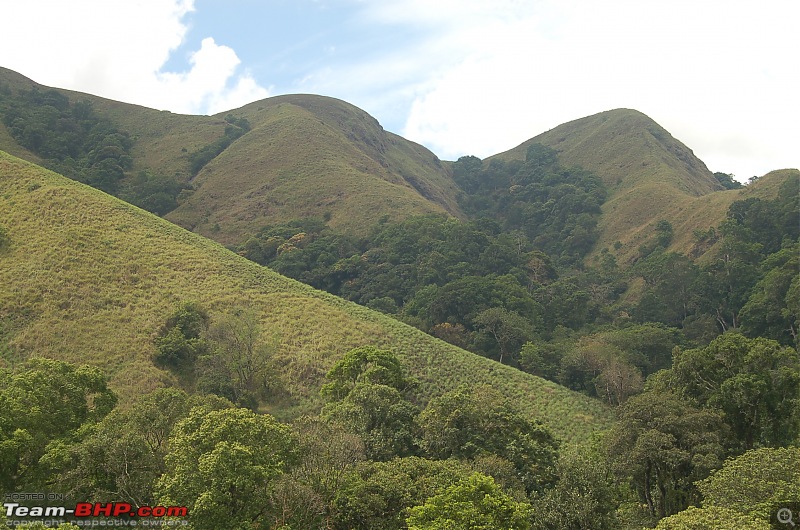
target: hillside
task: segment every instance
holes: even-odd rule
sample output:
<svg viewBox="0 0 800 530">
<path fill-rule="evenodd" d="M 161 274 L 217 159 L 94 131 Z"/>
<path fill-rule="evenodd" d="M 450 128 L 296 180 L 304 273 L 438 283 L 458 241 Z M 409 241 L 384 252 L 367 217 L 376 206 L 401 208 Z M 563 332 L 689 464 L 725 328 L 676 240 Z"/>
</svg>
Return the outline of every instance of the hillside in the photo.
<svg viewBox="0 0 800 530">
<path fill-rule="evenodd" d="M 390 318 L 283 277 L 230 252 L 219 245 L 103 193 L 0 152 L 0 221 L 11 243 L 0 254 L 0 316 L 9 344 L 4 361 L 9 364 L 34 354 L 102 367 L 124 400 L 161 386 L 175 384 L 171 375 L 152 365 L 153 339 L 160 326 L 182 301 L 196 301 L 207 307 L 214 316 L 245 307 L 254 308 L 266 333 L 277 333 L 280 343 L 276 356 L 287 398 L 269 411 L 285 418 L 319 407 L 318 390 L 325 372 L 343 353 L 356 346 L 372 344 L 393 349 L 420 384 L 421 395 L 431 397 L 463 384 L 488 383 L 510 397 L 523 413 L 542 420 L 562 439 L 580 440 L 609 425 L 611 413 L 598 402 L 547 381 L 456 348 Z"/>
<path fill-rule="evenodd" d="M 398 220 L 411 215 L 440 212 L 459 213 L 455 200 L 456 188 L 435 155 L 423 147 L 384 131 L 375 119 L 359 109 L 337 99 L 308 95 L 279 96 L 258 102 L 230 112 L 248 120 L 253 128 L 206 166 L 193 181 L 198 191 L 166 217 L 174 222 L 225 243 L 240 242 L 243 234 L 252 233 L 264 225 L 309 216 L 326 216 L 330 226 L 350 233 L 361 234 L 381 219 Z"/>
<path fill-rule="evenodd" d="M 533 138 L 510 150 L 486 160 L 524 160 L 527 147 L 536 142 L 557 150 L 561 165 L 584 167 L 602 178 L 609 192 L 599 224 L 600 238 L 595 249 L 610 248 L 618 241 L 623 245 L 616 251 L 620 264 L 633 259 L 640 245 L 651 237 L 656 222 L 664 218 L 675 224 L 697 204 L 695 200 L 723 189 L 703 163 L 688 148 L 650 118 L 636 110 L 616 109 L 568 122 Z M 721 219 L 715 209 L 708 217 L 709 226 L 716 225 Z M 676 240 L 684 237 L 676 225 Z"/>
<path fill-rule="evenodd" d="M 244 237 L 265 225 L 305 216 L 329 217 L 330 225 L 358 235 L 382 219 L 397 220 L 414 214 L 447 212 L 460 215 L 455 199 L 456 189 L 442 163 L 428 149 L 383 130 L 376 120 L 360 109 L 334 98 L 308 95 L 277 96 L 214 116 L 188 116 L 122 103 L 68 90 L 54 89 L 74 102 L 88 100 L 96 114 L 129 134 L 133 141 L 131 176 L 143 170 L 190 183 L 197 191 L 168 217 L 183 226 L 228 244 L 239 243 Z M 252 128 L 194 176 L 189 169 L 190 155 L 225 136 L 227 114 L 248 120 Z M 0 86 L 13 103 L 23 89 L 51 90 L 12 71 L 0 68 Z M 14 141 L 6 127 L 0 122 L 0 149 L 39 164 L 41 159 Z"/>
</svg>

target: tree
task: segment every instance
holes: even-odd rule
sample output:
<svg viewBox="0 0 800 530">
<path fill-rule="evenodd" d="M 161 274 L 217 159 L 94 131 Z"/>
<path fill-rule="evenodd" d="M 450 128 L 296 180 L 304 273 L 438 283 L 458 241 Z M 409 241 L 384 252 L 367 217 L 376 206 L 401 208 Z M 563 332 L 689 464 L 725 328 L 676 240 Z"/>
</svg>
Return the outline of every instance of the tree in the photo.
<svg viewBox="0 0 800 530">
<path fill-rule="evenodd" d="M 787 345 L 795 343 L 797 338 L 799 314 L 791 308 L 792 300 L 789 294 L 792 284 L 799 282 L 798 269 L 800 265 L 800 245 L 794 244 L 771 255 L 760 266 L 765 272 L 764 277 L 755 285 L 751 294 L 740 313 L 740 319 L 743 333 L 749 336 L 769 338 Z"/>
<path fill-rule="evenodd" d="M 370 459 L 385 460 L 398 456 L 408 456 L 416 453 L 416 434 L 415 419 L 419 409 L 405 398 L 403 393 L 411 387 L 411 381 L 407 379 L 399 361 L 393 353 L 370 346 L 365 346 L 348 351 L 329 371 L 326 377 L 328 381 L 322 386 L 321 394 L 330 401 L 323 410 L 322 416 L 341 424 L 360 436 L 364 443 L 366 454 Z"/>
<path fill-rule="evenodd" d="M 714 172 L 714 176 L 717 180 L 724 188 L 728 190 L 733 189 L 739 189 L 745 186 L 741 183 L 735 180 L 733 174 L 728 174 L 721 172 Z"/>
<path fill-rule="evenodd" d="M 54 480 L 53 485 L 71 497 L 93 502 L 110 502 L 121 501 L 130 503 L 134 506 L 154 505 L 155 500 L 153 492 L 156 480 L 166 471 L 164 459 L 168 451 L 168 440 L 176 423 L 186 417 L 193 406 L 201 406 L 209 410 L 231 407 L 230 403 L 214 396 L 199 396 L 191 397 L 181 390 L 164 387 L 142 397 L 128 407 L 114 410 L 99 423 L 82 430 L 82 439 L 71 445 L 64 444 L 60 451 L 51 450 L 48 458 L 43 460 L 48 466 Z"/>
<path fill-rule="evenodd" d="M 712 528 L 716 530 L 739 530 L 743 529 L 754 530 L 768 530 L 772 528 L 769 523 L 740 513 L 726 507 L 715 507 L 705 508 L 690 507 L 685 510 L 661 520 L 655 528 L 659 530 L 706 530 Z"/>
<path fill-rule="evenodd" d="M 257 313 L 249 309 L 240 309 L 230 314 L 220 315 L 213 319 L 207 335 L 208 353 L 200 357 L 198 385 L 200 389 L 225 397 L 240 405 L 254 409 L 258 406 L 259 400 L 265 398 L 269 390 L 276 385 L 277 376 L 272 368 L 273 356 L 278 348 L 278 337 L 264 338 Z"/>
<path fill-rule="evenodd" d="M 419 417 L 418 422 L 422 430 L 422 445 L 429 455 L 435 458 L 444 459 L 451 457 L 470 460 L 483 455 L 494 454 L 511 462 L 528 492 L 541 490 L 555 482 L 555 462 L 557 454 L 557 442 L 545 427 L 538 423 L 531 422 L 521 416 L 500 393 L 488 386 L 480 386 L 473 389 L 461 388 L 444 394 L 431 400 Z"/>
<path fill-rule="evenodd" d="M 409 515 L 406 520 L 409 530 L 493 530 L 501 528 L 512 530 L 526 530 L 530 528 L 529 518 L 531 514 L 530 504 L 515 501 L 501 490 L 491 477 L 474 472 L 470 477 L 448 488 L 443 492 L 427 499 L 423 505 L 409 508 Z"/>
<path fill-rule="evenodd" d="M 15 373 L 0 369 L 0 489 L 7 491 L 17 491 L 21 487 L 33 489 L 44 487 L 49 477 L 49 466 L 45 464 L 84 428 L 101 420 L 112 410 L 116 403 L 116 396 L 107 386 L 107 379 L 97 367 L 77 366 L 65 362 L 42 358 L 33 358 L 26 362 L 22 370 Z"/>
<path fill-rule="evenodd" d="M 751 450 L 735 458 L 727 460 L 722 467 L 709 477 L 699 482 L 698 486 L 704 497 L 703 506 L 707 508 L 712 507 L 726 508 L 767 521 L 782 507 L 800 508 L 800 448 L 794 447 L 785 448 L 764 448 Z"/>
<path fill-rule="evenodd" d="M 268 415 L 258 415 L 246 409 L 230 409 L 210 411 L 195 407 L 188 417 L 177 424 L 170 440 L 170 448 L 165 458 L 166 472 L 158 481 L 156 487 L 158 502 L 163 505 L 187 506 L 195 529 L 241 528 L 268 523 L 276 517 L 267 501 L 279 477 L 296 461 L 296 441 L 289 428 Z"/>
<path fill-rule="evenodd" d="M 358 383 L 343 400 L 330 403 L 323 409 L 322 417 L 339 423 L 359 435 L 363 441 L 367 457 L 373 460 L 388 460 L 395 457 L 411 456 L 417 452 L 417 430 L 414 421 L 420 409 L 404 398 L 397 389 L 386 385 L 367 383 Z"/>
<path fill-rule="evenodd" d="M 560 454 L 557 469 L 559 478 L 554 487 L 547 490 L 541 495 L 533 499 L 533 530 L 609 530 L 621 527 L 614 514 L 620 502 L 617 484 L 606 459 L 598 446 L 588 446 L 572 447 Z"/>
<path fill-rule="evenodd" d="M 207 351 L 207 344 L 203 336 L 208 327 L 209 321 L 209 316 L 206 310 L 198 304 L 193 302 L 186 302 L 179 306 L 177 310 L 169 317 L 161 328 L 155 341 L 158 350 L 154 358 L 154 363 L 178 370 L 192 369 L 197 358 Z"/>
<path fill-rule="evenodd" d="M 495 307 L 484 310 L 473 319 L 473 324 L 479 329 L 491 335 L 499 348 L 499 361 L 502 365 L 504 358 L 519 351 L 520 347 L 531 338 L 531 324 L 515 312 L 507 310 L 501 307 Z"/>
<path fill-rule="evenodd" d="M 405 377 L 400 361 L 392 352 L 371 346 L 365 346 L 349 350 L 326 374 L 327 383 L 322 386 L 321 395 L 331 400 L 343 400 L 359 382 L 385 385 L 400 391 L 407 390 L 412 382 Z"/>
<path fill-rule="evenodd" d="M 662 391 L 647 391 L 628 400 L 620 409 L 620 419 L 612 429 L 608 442 L 609 458 L 613 468 L 620 477 L 631 481 L 642 503 L 646 505 L 651 515 L 662 518 L 678 512 L 699 501 L 699 493 L 694 485 L 696 481 L 707 477 L 710 472 L 720 466 L 723 453 L 722 443 L 724 428 L 721 415 L 713 411 L 696 408 L 671 393 Z"/>
<path fill-rule="evenodd" d="M 304 417 L 292 425 L 298 444 L 298 463 L 287 473 L 278 478 L 268 501 L 275 507 L 276 514 L 274 528 L 331 528 L 335 519 L 332 507 L 332 502 L 345 483 L 348 476 L 364 458 L 364 446 L 359 437 L 345 430 L 342 426 L 316 418 Z"/>
<path fill-rule="evenodd" d="M 738 333 L 728 333 L 714 339 L 706 348 L 675 351 L 672 371 L 682 392 L 702 405 L 722 411 L 742 449 L 746 450 L 759 446 L 781 446 L 795 441 L 800 431 L 800 398 L 796 389 L 800 386 L 800 357 L 795 349 L 782 346 L 775 341 L 761 338 L 750 339 Z"/>
<path fill-rule="evenodd" d="M 591 395 L 595 395 L 613 405 L 620 405 L 631 396 L 640 392 L 643 386 L 642 372 L 627 360 L 628 354 L 610 343 L 602 334 L 587 337 L 583 337 L 573 349 L 562 358 L 560 378 L 563 384 L 577 390 L 583 390 Z"/>
<path fill-rule="evenodd" d="M 454 460 L 441 461 L 415 457 L 399 458 L 386 462 L 365 462 L 348 474 L 336 494 L 332 509 L 333 517 L 333 528 L 340 530 L 393 530 L 405 527 L 404 522 L 409 508 L 423 504 L 425 500 L 444 491 L 448 487 L 467 477 L 472 473 L 467 465 Z"/>
</svg>

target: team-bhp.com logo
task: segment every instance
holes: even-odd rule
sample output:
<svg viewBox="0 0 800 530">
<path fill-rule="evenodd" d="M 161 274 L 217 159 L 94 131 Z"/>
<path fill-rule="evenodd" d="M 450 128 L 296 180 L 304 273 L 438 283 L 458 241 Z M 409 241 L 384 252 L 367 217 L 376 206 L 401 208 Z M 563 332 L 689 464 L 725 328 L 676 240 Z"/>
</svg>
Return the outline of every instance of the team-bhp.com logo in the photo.
<svg viewBox="0 0 800 530">
<path fill-rule="evenodd" d="M 4 504 L 6 518 L 63 518 L 80 520 L 82 518 L 98 518 L 102 517 L 122 519 L 133 518 L 158 518 L 179 517 L 184 518 L 189 514 L 186 506 L 133 506 L 128 503 L 77 503 L 73 509 L 65 506 L 24 506 L 18 503 L 6 502 Z M 124 526 L 135 526 L 135 520 L 131 519 L 129 523 Z M 161 526 L 155 524 L 151 526 Z"/>
</svg>

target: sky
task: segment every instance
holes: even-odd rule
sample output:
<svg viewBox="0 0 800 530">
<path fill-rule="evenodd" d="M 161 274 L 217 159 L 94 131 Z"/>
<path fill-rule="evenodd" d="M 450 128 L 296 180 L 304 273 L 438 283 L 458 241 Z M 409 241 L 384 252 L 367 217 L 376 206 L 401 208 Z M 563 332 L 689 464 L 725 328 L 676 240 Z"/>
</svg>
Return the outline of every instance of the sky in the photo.
<svg viewBox="0 0 800 530">
<path fill-rule="evenodd" d="M 775 169 L 800 166 L 800 46 L 798 40 L 799 0 L 391 0 L 28 0 L 3 3 L 4 28 L 0 35 L 0 64 L 40 83 L 179 113 L 210 114 L 234 109 L 256 100 L 287 93 L 313 93 L 341 98 L 371 113 L 385 128 L 428 147 L 442 159 L 454 160 L 463 155 L 488 156 L 511 148 L 562 123 L 614 108 L 632 108 L 647 114 L 695 152 L 711 170 L 732 173 L 741 182 Z"/>
</svg>

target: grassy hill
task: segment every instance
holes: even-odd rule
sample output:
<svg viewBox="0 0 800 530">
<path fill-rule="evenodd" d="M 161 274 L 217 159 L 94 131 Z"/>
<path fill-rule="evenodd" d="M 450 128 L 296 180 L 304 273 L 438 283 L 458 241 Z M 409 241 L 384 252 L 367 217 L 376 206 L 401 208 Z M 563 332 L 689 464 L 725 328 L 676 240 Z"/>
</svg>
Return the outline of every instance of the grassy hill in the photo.
<svg viewBox="0 0 800 530">
<path fill-rule="evenodd" d="M 417 214 L 446 212 L 457 215 L 456 188 L 443 166 L 431 152 L 398 136 L 385 132 L 375 119 L 359 109 L 337 99 L 308 95 L 280 96 L 257 102 L 230 112 L 248 120 L 253 128 L 206 166 L 193 181 L 198 191 L 166 217 L 174 222 L 225 243 L 241 241 L 243 235 L 254 232 L 264 225 L 307 216 L 326 216 L 330 226 L 355 234 L 362 234 L 380 219 L 396 220 Z"/>
<path fill-rule="evenodd" d="M 325 373 L 342 354 L 356 346 L 371 344 L 392 349 L 418 381 L 425 399 L 464 384 L 488 383 L 512 399 L 523 413 L 542 420 L 563 440 L 580 440 L 609 425 L 611 412 L 596 401 L 552 383 L 456 348 L 381 314 L 315 290 L 248 261 L 213 242 L 105 194 L 0 151 L 0 221 L 11 243 L 0 252 L 0 317 L 8 344 L 3 362 L 10 364 L 33 354 L 100 366 L 111 377 L 112 385 L 124 398 L 175 383 L 171 375 L 151 364 L 155 332 L 182 301 L 197 301 L 218 316 L 245 307 L 255 309 L 265 333 L 279 335 L 279 348 L 276 355 L 287 397 L 269 411 L 283 418 L 318 408 L 318 391 Z"/>
<path fill-rule="evenodd" d="M 99 116 L 109 119 L 116 127 L 129 133 L 134 140 L 132 175 L 144 169 L 185 182 L 191 180 L 196 192 L 169 216 L 169 220 L 228 244 L 241 242 L 244 237 L 265 225 L 305 216 L 329 216 L 331 225 L 359 235 L 381 219 L 398 220 L 414 214 L 447 212 L 459 216 L 455 199 L 456 189 L 447 170 L 434 154 L 423 147 L 383 130 L 376 120 L 360 109 L 337 99 L 310 95 L 277 96 L 214 116 L 187 116 L 118 102 L 86 94 L 56 89 L 74 102 L 88 99 Z M 225 136 L 227 114 L 248 119 L 252 128 L 193 177 L 189 168 L 189 155 Z M 12 71 L 0 68 L 0 85 L 13 99 L 20 90 L 48 89 Z M 38 164 L 41 159 L 16 143 L 0 123 L 0 149 Z"/>
<path fill-rule="evenodd" d="M 596 249 L 611 248 L 617 240 L 623 245 L 616 251 L 620 264 L 631 260 L 636 254 L 639 246 L 651 237 L 656 223 L 663 218 L 678 225 L 682 216 L 697 204 L 695 200 L 723 189 L 702 161 L 695 157 L 693 152 L 646 115 L 634 110 L 616 109 L 566 123 L 533 138 L 510 150 L 490 158 L 503 160 L 524 159 L 528 146 L 533 143 L 540 143 L 557 150 L 560 163 L 566 167 L 577 165 L 586 168 L 601 177 L 610 192 L 599 225 L 601 233 Z M 708 217 L 709 225 L 716 225 L 720 219 L 714 210 Z M 678 240 L 686 235 L 674 226 Z"/>
</svg>

